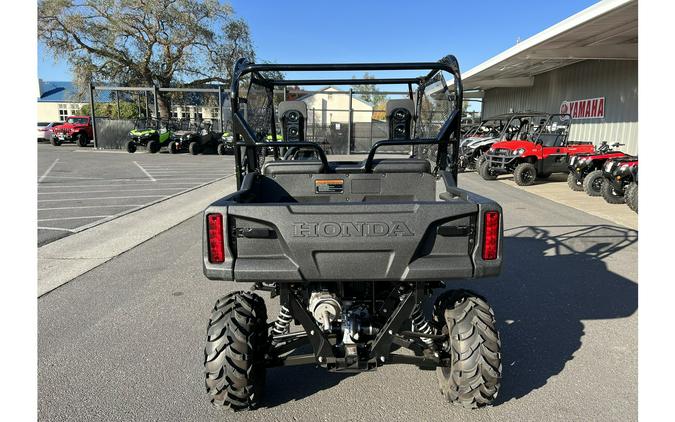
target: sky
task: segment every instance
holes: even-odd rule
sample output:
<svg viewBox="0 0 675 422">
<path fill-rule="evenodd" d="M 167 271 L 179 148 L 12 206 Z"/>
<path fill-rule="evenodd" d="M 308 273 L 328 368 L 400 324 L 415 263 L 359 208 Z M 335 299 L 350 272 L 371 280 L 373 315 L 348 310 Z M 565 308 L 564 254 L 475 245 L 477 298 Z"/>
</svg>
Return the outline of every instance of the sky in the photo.
<svg viewBox="0 0 675 422">
<path fill-rule="evenodd" d="M 232 0 L 232 5 L 236 14 L 248 22 L 258 58 L 280 63 L 435 61 L 448 54 L 454 54 L 458 59 L 462 71 L 466 71 L 523 40 L 597 2 L 588 0 L 568 0 L 561 2 L 550 2 L 538 0 L 500 1 L 405 1 L 398 0 L 378 1 L 361 0 L 272 2 L 244 0 Z M 67 81 L 72 79 L 68 65 L 54 60 L 42 45 L 38 45 L 38 76 L 45 80 Z"/>
</svg>

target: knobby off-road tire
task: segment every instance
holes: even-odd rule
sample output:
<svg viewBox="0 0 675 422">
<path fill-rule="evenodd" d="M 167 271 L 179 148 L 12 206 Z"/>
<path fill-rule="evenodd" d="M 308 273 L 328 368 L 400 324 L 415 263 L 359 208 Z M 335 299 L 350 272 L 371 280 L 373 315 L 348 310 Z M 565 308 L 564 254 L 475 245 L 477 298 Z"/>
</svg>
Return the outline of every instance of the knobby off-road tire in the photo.
<svg viewBox="0 0 675 422">
<path fill-rule="evenodd" d="M 52 137 L 50 141 L 53 146 L 59 146 L 63 143 L 58 138 Z"/>
<path fill-rule="evenodd" d="M 154 140 L 150 140 L 147 144 L 147 151 L 154 154 L 155 153 L 159 152 L 159 151 L 161 148 L 161 146 L 158 141 Z"/>
<path fill-rule="evenodd" d="M 500 385 L 502 369 L 501 356 L 501 344 L 493 311 L 484 298 L 468 290 L 454 290 L 443 293 L 434 304 L 434 324 L 440 333 L 449 334 L 449 341 L 443 346 L 451 358 L 451 366 L 436 368 L 441 393 L 452 403 L 468 408 L 477 408 L 491 403 L 497 396 Z"/>
<path fill-rule="evenodd" d="M 479 167 L 478 168 L 478 172 L 481 177 L 485 180 L 496 180 L 497 176 L 493 174 L 489 171 L 489 164 L 487 161 L 483 161 Z"/>
<path fill-rule="evenodd" d="M 79 147 L 85 147 L 88 145 L 89 141 L 86 135 L 79 133 L 76 137 L 76 142 Z"/>
<path fill-rule="evenodd" d="M 522 186 L 527 186 L 532 185 L 535 181 L 537 177 L 537 173 L 536 169 L 534 165 L 530 163 L 520 163 L 514 171 L 514 180 L 517 185 Z"/>
<path fill-rule="evenodd" d="M 485 154 L 481 154 L 476 158 L 475 165 L 475 170 L 478 170 L 482 164 L 482 163 L 486 161 L 486 159 Z"/>
<path fill-rule="evenodd" d="M 188 147 L 189 153 L 192 155 L 197 155 L 201 153 L 201 149 L 199 144 L 198 143 L 193 141 L 192 143 L 191 141 Z"/>
<path fill-rule="evenodd" d="M 638 214 L 638 186 L 636 183 L 632 182 L 625 188 L 625 192 L 624 197 L 625 197 L 625 201 L 629 208 Z"/>
<path fill-rule="evenodd" d="M 265 383 L 265 370 L 264 357 L 269 343 L 266 308 L 263 299 L 254 293 L 240 291 L 229 294 L 218 300 L 212 312 L 207 331 L 207 337 L 204 358 L 206 389 L 212 403 L 216 405 L 228 407 L 234 410 L 254 409 L 262 399 Z"/>
<path fill-rule="evenodd" d="M 602 184 L 601 190 L 601 194 L 607 203 L 612 204 L 621 204 L 625 203 L 625 198 L 624 193 L 618 193 L 614 191 L 612 185 L 609 181 L 605 180 Z"/>
<path fill-rule="evenodd" d="M 602 170 L 594 170 L 585 177 L 583 181 L 583 190 L 590 196 L 596 197 L 597 196 L 601 196 L 602 192 L 602 185 L 604 185 L 604 178 Z"/>
<path fill-rule="evenodd" d="M 226 155 L 226 148 L 224 144 L 223 143 L 219 143 L 217 146 L 217 151 L 218 155 Z"/>
<path fill-rule="evenodd" d="M 570 172 L 567 177 L 567 183 L 570 189 L 574 191 L 583 191 L 583 183 L 579 181 L 577 177 L 572 173 Z"/>
<path fill-rule="evenodd" d="M 170 141 L 170 143 L 168 145 L 168 149 L 170 154 L 174 154 L 178 153 L 177 142 L 175 141 Z"/>
<path fill-rule="evenodd" d="M 135 153 L 137 149 L 137 147 L 134 141 L 128 141 L 126 144 L 126 149 L 128 153 Z"/>
</svg>

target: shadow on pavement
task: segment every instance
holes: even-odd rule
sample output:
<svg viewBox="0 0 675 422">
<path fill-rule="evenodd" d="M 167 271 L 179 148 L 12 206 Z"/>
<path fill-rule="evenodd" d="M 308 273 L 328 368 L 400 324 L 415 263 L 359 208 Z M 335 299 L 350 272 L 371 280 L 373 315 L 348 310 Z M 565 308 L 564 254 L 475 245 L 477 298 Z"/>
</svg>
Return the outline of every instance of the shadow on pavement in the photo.
<svg viewBox="0 0 675 422">
<path fill-rule="evenodd" d="M 322 390 L 328 389 L 335 386 L 345 379 L 351 376 L 357 375 L 357 373 L 333 372 L 329 372 L 325 369 L 311 365 L 299 365 L 301 366 L 283 367 L 268 369 L 266 375 L 266 385 L 265 390 L 267 393 L 262 403 L 262 407 L 267 408 L 272 408 L 295 400 L 299 400 L 310 396 Z M 311 346 L 304 346 L 297 351 L 300 353 L 312 353 Z"/>
<path fill-rule="evenodd" d="M 622 227 L 606 225 L 590 226 L 527 226 L 505 230 L 504 263 L 501 276 L 497 279 L 480 280 L 473 284 L 464 282 L 449 282 L 448 288 L 468 287 L 485 296 L 493 306 L 499 326 L 502 343 L 503 363 L 503 378 L 500 394 L 495 405 L 520 398 L 545 385 L 551 377 L 562 372 L 566 364 L 580 347 L 584 331 L 583 320 L 624 318 L 634 314 L 638 305 L 638 285 L 632 281 L 608 270 L 606 265 L 602 260 L 636 243 L 638 238 L 637 231 Z"/>
<path fill-rule="evenodd" d="M 485 296 L 493 307 L 498 321 L 502 343 L 503 361 L 503 376 L 502 385 L 496 405 L 520 398 L 545 385 L 551 377 L 562 372 L 566 364 L 580 347 L 584 331 L 583 320 L 626 318 L 637 310 L 638 288 L 636 283 L 610 271 L 602 260 L 636 243 L 638 238 L 637 231 L 622 227 L 607 225 L 577 226 L 524 226 L 505 230 L 504 251 L 504 266 L 500 277 L 473 281 L 458 280 L 447 283 L 448 288 L 469 288 Z M 328 373 L 323 369 L 310 366 L 276 368 L 267 372 L 267 391 L 275 393 L 267 395 L 263 405 L 269 408 L 294 400 L 298 400 L 334 386 L 353 374 Z M 430 314 L 433 300 L 425 302 L 425 310 Z"/>
</svg>

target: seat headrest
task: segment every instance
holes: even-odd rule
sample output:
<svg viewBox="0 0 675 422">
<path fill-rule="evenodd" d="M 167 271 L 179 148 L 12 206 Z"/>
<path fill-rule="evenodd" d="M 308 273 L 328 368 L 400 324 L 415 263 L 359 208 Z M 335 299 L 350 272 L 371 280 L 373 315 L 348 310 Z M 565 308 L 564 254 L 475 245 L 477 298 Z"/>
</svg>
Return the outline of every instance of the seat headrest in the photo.
<svg viewBox="0 0 675 422">
<path fill-rule="evenodd" d="M 400 108 L 404 108 L 409 112 L 411 116 L 415 116 L 415 107 L 414 102 L 410 99 L 393 99 L 387 101 L 386 106 L 386 116 L 390 116 L 393 110 Z"/>
<path fill-rule="evenodd" d="M 305 102 L 301 101 L 281 101 L 278 106 L 278 115 L 279 117 L 283 116 L 286 111 L 291 110 L 295 110 L 301 113 L 304 119 L 308 118 L 307 117 L 307 106 Z"/>
</svg>

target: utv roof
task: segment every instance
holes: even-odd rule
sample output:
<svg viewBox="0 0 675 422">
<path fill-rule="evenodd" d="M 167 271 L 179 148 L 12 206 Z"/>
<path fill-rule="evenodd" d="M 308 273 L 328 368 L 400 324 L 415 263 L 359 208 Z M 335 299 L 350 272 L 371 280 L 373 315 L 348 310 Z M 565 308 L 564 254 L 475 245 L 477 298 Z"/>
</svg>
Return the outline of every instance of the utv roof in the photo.
<svg viewBox="0 0 675 422">
<path fill-rule="evenodd" d="M 551 113 L 544 112 L 534 111 L 517 111 L 519 112 L 506 113 L 489 117 L 483 120 L 485 121 L 492 120 L 504 120 L 509 119 L 513 117 L 526 116 L 547 116 Z"/>
</svg>

